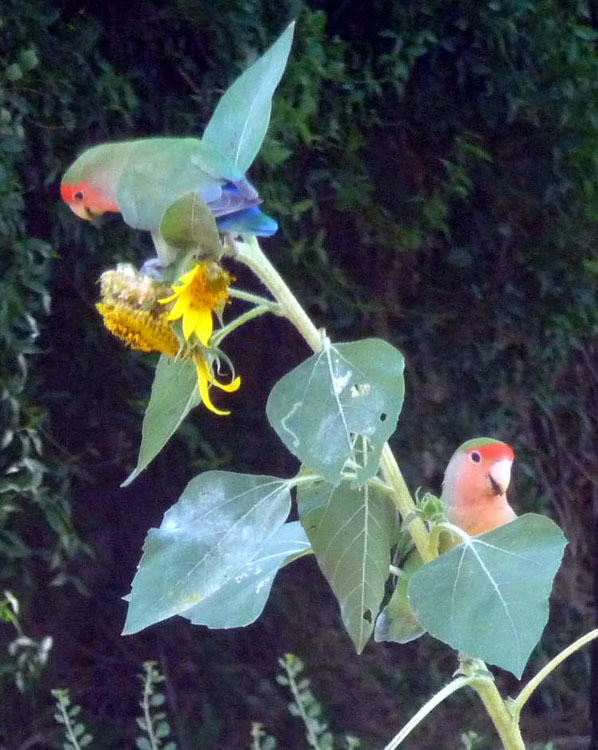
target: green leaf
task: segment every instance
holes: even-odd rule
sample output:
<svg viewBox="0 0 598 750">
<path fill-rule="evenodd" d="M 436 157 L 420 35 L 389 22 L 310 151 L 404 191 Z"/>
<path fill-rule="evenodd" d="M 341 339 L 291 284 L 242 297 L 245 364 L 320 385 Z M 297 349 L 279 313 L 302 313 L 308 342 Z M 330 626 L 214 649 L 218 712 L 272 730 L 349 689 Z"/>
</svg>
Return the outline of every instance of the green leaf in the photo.
<svg viewBox="0 0 598 750">
<path fill-rule="evenodd" d="M 159 529 L 150 529 L 145 542 L 143 554 L 133 581 L 124 633 L 131 634 L 173 615 L 182 614 L 220 589 L 260 552 L 287 517 L 290 507 L 289 484 L 275 477 L 246 475 L 219 471 L 209 471 L 198 476 L 189 483 L 179 499 L 166 513 Z"/>
<path fill-rule="evenodd" d="M 403 644 L 412 641 L 424 634 L 424 630 L 416 618 L 407 596 L 409 582 L 412 575 L 422 567 L 422 561 L 417 550 L 413 550 L 401 566 L 404 576 L 397 581 L 395 589 L 388 603 L 380 613 L 377 619 L 373 638 L 377 642 L 389 641 Z"/>
<path fill-rule="evenodd" d="M 136 747 L 140 750 L 152 750 L 152 746 L 148 738 L 144 737 L 138 737 L 136 740 Z"/>
<path fill-rule="evenodd" d="M 403 357 L 399 351 L 386 342 L 378 339 L 369 339 L 351 343 L 337 344 L 326 343 L 322 349 L 282 378 L 273 388 L 267 403 L 267 417 L 286 447 L 308 467 L 333 484 L 339 483 L 342 469 L 349 458 L 361 465 L 356 469 L 356 480 L 362 484 L 376 473 L 383 445 L 395 429 L 404 398 Z"/>
<path fill-rule="evenodd" d="M 192 362 L 185 360 L 172 360 L 162 355 L 157 368 L 149 402 L 144 416 L 142 430 L 142 438 L 137 465 L 133 471 L 121 485 L 123 487 L 129 486 L 163 448 L 185 418 L 191 409 L 201 402 L 197 386 L 197 376 Z"/>
<path fill-rule="evenodd" d="M 372 632 L 384 593 L 385 582 L 389 574 L 391 540 L 393 536 L 396 517 L 391 501 L 387 496 L 367 485 L 357 489 L 344 482 L 337 487 L 327 483 L 320 483 L 314 486 L 298 488 L 297 499 L 300 518 L 320 567 L 339 602 L 343 621 L 359 653 L 362 651 Z"/>
<path fill-rule="evenodd" d="M 200 200 L 196 193 L 192 192 L 181 197 L 168 207 L 164 213 L 160 226 L 160 233 L 165 242 L 170 246 L 183 251 L 196 251 L 198 258 L 218 260 L 222 257 L 223 249 L 213 214 L 204 202 Z"/>
<path fill-rule="evenodd" d="M 285 69 L 292 41 L 294 30 L 294 21 L 287 28 L 275 43 L 249 68 L 232 84 L 222 97 L 204 132 L 202 140 L 207 147 L 214 149 L 229 159 L 244 173 L 251 165 L 261 146 L 269 124 L 272 97 Z"/>
<path fill-rule="evenodd" d="M 411 577 L 408 592 L 410 602 L 421 625 L 433 635 L 454 648 L 510 671 L 519 679 L 533 649 L 538 642 L 548 618 L 548 601 L 554 577 L 560 565 L 567 541 L 558 526 L 547 517 L 527 513 L 508 524 L 476 537 L 425 565 Z"/>
<path fill-rule="evenodd" d="M 309 550 L 310 546 L 299 521 L 281 525 L 258 553 L 241 568 L 236 571 L 235 575 L 211 596 L 185 612 L 183 616 L 195 624 L 203 625 L 213 628 L 224 628 L 243 627 L 257 620 L 265 606 L 276 574 L 281 567 Z"/>
</svg>

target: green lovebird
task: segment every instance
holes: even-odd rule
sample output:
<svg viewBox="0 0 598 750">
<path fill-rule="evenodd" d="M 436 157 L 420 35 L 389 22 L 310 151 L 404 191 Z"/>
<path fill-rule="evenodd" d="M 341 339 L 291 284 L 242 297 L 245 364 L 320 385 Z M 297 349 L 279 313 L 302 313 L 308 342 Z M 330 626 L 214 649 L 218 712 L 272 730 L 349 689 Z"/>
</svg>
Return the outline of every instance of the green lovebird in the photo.
<svg viewBox="0 0 598 750">
<path fill-rule="evenodd" d="M 89 220 L 106 212 L 119 212 L 130 227 L 151 232 L 162 264 L 168 266 L 176 254 L 160 234 L 161 223 L 167 209 L 184 196 L 192 194 L 211 211 L 219 231 L 246 235 L 269 236 L 278 230 L 277 222 L 258 209 L 261 200 L 256 190 L 240 170 L 197 138 L 166 138 L 158 137 L 96 145 L 84 151 L 65 173 L 61 183 L 61 197 L 78 217 Z"/>
<path fill-rule="evenodd" d="M 514 452 L 508 444 L 489 438 L 482 437 L 466 441 L 455 451 L 446 468 L 442 485 L 442 495 L 449 521 L 472 536 L 490 531 L 515 519 L 516 515 L 507 500 L 506 493 L 510 480 Z M 389 602 L 378 617 L 374 636 L 376 641 L 390 641 L 406 643 L 422 635 L 424 631 L 418 623 L 408 600 L 408 586 L 410 578 L 423 564 L 417 550 L 413 549 L 401 565 L 404 575 L 398 582 Z M 441 552 L 445 552 L 455 544 L 451 541 L 441 545 Z"/>
</svg>

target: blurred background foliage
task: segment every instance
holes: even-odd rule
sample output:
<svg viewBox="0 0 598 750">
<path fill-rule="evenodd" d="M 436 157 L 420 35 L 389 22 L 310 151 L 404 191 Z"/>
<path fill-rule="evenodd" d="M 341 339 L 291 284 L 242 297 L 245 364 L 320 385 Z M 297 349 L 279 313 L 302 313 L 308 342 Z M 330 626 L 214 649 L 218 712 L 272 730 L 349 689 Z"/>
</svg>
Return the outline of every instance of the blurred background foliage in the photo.
<svg viewBox="0 0 598 750">
<path fill-rule="evenodd" d="M 598 94 L 598 22 L 591 3 L 574 0 L 371 0 L 366 4 L 337 1 L 146 0 L 142 3 L 2 0 L 0 4 L 0 368 L 0 569 L 3 584 L 21 600 L 20 626 L 34 644 L 54 642 L 41 677 L 23 682 L 10 623 L 2 626 L 0 748 L 49 748 L 60 738 L 53 725 L 51 687 L 66 687 L 85 710 L 96 748 L 132 746 L 136 735 L 137 675 L 144 660 L 159 660 L 174 735 L 181 749 L 248 747 L 251 721 L 261 721 L 284 748 L 303 747 L 303 736 L 274 681 L 278 655 L 289 650 L 302 656 L 333 731 L 361 736 L 364 747 L 379 747 L 454 670 L 454 657 L 428 638 L 403 647 L 372 645 L 358 658 L 340 627 L 337 608 L 312 560 L 302 560 L 280 576 L 263 619 L 247 629 L 211 632 L 174 620 L 131 638 L 120 637 L 127 593 L 144 537 L 194 474 L 209 467 L 288 475 L 297 468 L 266 424 L 263 411 L 270 387 L 308 352 L 283 320 L 261 320 L 231 337 L 231 354 L 244 380 L 227 420 L 198 409 L 155 463 L 126 491 L 118 487 L 135 463 L 142 413 L 152 378 L 152 360 L 125 350 L 102 329 L 94 307 L 99 273 L 121 259 L 138 263 L 150 253 L 149 238 L 129 230 L 114 216 L 101 229 L 79 222 L 58 199 L 59 176 L 84 147 L 105 140 L 157 134 L 199 134 L 224 88 L 269 44 L 292 17 L 299 20 L 291 61 L 276 98 L 269 136 L 251 174 L 282 230 L 264 245 L 319 324 L 340 341 L 378 334 L 396 344 L 407 357 L 407 399 L 394 444 L 410 484 L 437 490 L 450 452 L 467 437 L 486 433 L 510 441 L 519 455 L 512 494 L 517 508 L 552 513 L 571 540 L 543 646 L 533 658 L 536 666 L 596 619 L 592 577 L 598 533 L 598 346 L 597 342 Z M 580 655 L 539 693 L 524 724 L 531 738 L 588 734 L 589 655 Z M 480 750 L 489 729 L 482 717 L 460 724 L 474 700 L 459 694 L 413 740 L 419 748 L 460 747 L 459 731 L 475 729 Z M 239 284 L 255 285 L 242 269 L 233 266 Z M 500 686 L 516 689 L 504 674 Z"/>
</svg>

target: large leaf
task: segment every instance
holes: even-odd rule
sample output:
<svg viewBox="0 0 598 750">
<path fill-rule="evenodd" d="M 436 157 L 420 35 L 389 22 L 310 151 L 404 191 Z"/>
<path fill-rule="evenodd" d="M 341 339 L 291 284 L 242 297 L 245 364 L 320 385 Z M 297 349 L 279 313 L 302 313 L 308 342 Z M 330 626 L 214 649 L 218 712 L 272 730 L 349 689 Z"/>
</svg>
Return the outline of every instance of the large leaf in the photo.
<svg viewBox="0 0 598 750">
<path fill-rule="evenodd" d="M 389 575 L 391 539 L 395 531 L 396 516 L 390 498 L 366 485 L 357 489 L 344 482 L 337 487 L 327 483 L 298 489 L 298 507 L 301 521 L 321 569 L 339 602 L 343 621 L 359 653 L 362 651 L 373 630 L 375 621 L 384 593 L 385 582 Z"/>
<path fill-rule="evenodd" d="M 557 525 L 545 516 L 527 514 L 502 527 L 476 537 L 425 565 L 411 577 L 408 594 L 418 620 L 427 631 L 454 648 L 510 671 L 519 678 L 533 649 L 540 638 L 548 618 L 548 601 L 554 577 L 560 565 L 567 541 Z"/>
<path fill-rule="evenodd" d="M 216 592 L 258 555 L 285 520 L 290 510 L 290 496 L 287 482 L 273 477 L 245 475 L 219 471 L 210 471 L 198 476 L 189 483 L 178 501 L 165 513 L 160 529 L 150 529 L 145 542 L 143 554 L 133 581 L 124 633 L 131 634 L 173 615 L 182 614 Z"/>
<path fill-rule="evenodd" d="M 293 37 L 294 23 L 292 23 L 262 57 L 261 57 L 234 82 L 222 97 L 203 135 L 202 142 L 209 148 L 213 148 L 227 158 L 244 173 L 253 162 L 261 146 L 269 124 L 272 97 L 285 69 Z"/>
<path fill-rule="evenodd" d="M 187 360 L 171 360 L 162 355 L 157 367 L 150 398 L 144 417 L 142 429 L 142 436 L 137 465 L 133 471 L 121 486 L 126 487 L 142 472 L 163 448 L 185 418 L 191 409 L 201 403 L 197 385 L 197 377 L 193 363 Z"/>
<path fill-rule="evenodd" d="M 276 573 L 284 565 L 309 551 L 310 545 L 300 522 L 284 523 L 270 538 L 262 549 L 219 589 L 212 595 L 182 614 L 194 624 L 206 625 L 211 628 L 226 628 L 243 627 L 257 620 L 265 607 Z"/>
<path fill-rule="evenodd" d="M 357 482 L 364 482 L 376 473 L 383 445 L 395 429 L 404 398 L 403 357 L 400 352 L 386 342 L 378 339 L 369 339 L 346 344 L 329 344 L 285 376 L 273 388 L 267 403 L 267 417 L 286 446 L 308 467 L 333 484 L 339 483 L 342 469 L 349 458 L 361 466 L 356 471 Z"/>
<path fill-rule="evenodd" d="M 183 251 L 195 251 L 198 258 L 218 261 L 222 255 L 223 249 L 214 217 L 207 205 L 199 198 L 194 191 L 181 197 L 168 207 L 164 213 L 160 226 L 160 234 L 163 240 L 170 246 Z"/>
</svg>

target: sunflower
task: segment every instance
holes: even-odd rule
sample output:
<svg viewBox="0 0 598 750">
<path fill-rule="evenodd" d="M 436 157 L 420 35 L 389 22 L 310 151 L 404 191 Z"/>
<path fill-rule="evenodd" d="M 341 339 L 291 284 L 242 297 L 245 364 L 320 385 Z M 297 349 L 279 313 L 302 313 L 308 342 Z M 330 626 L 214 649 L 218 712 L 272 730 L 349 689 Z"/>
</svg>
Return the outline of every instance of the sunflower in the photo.
<svg viewBox="0 0 598 750">
<path fill-rule="evenodd" d="M 178 280 L 178 284 L 173 286 L 173 294 L 159 301 L 163 304 L 175 302 L 168 315 L 168 321 L 174 321 L 182 319 L 182 328 L 184 337 L 187 342 L 194 333 L 203 346 L 207 347 L 213 331 L 213 323 L 212 312 L 220 314 L 228 298 L 228 288 L 231 281 L 230 275 L 217 263 L 213 261 L 202 261 Z"/>
<path fill-rule="evenodd" d="M 213 329 L 212 312 L 220 313 L 228 298 L 228 288 L 231 278 L 216 262 L 204 261 L 180 278 L 178 284 L 172 287 L 173 295 L 163 298 L 171 288 L 162 282 L 141 274 L 127 264 L 121 264 L 116 269 L 105 272 L 100 279 L 102 301 L 96 305 L 108 330 L 131 348 L 146 352 L 158 352 L 172 359 L 178 357 L 191 360 L 196 370 L 198 388 L 202 402 L 209 410 L 218 415 L 229 415 L 229 411 L 218 409 L 210 399 L 210 389 L 214 387 L 229 393 L 238 390 L 242 380 L 236 375 L 229 384 L 220 382 L 214 374 L 214 362 L 218 362 L 219 354 L 208 346 Z M 173 329 L 173 322 L 182 318 L 184 341 L 183 345 Z M 173 307 L 169 310 L 164 306 L 174 301 Z M 190 341 L 192 333 L 197 337 Z"/>
</svg>

